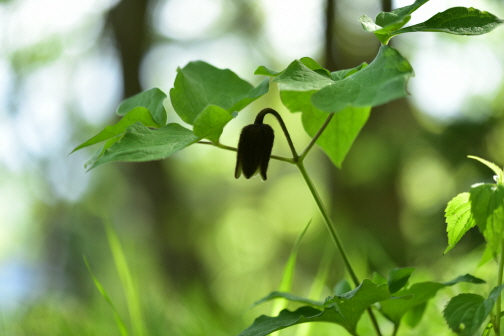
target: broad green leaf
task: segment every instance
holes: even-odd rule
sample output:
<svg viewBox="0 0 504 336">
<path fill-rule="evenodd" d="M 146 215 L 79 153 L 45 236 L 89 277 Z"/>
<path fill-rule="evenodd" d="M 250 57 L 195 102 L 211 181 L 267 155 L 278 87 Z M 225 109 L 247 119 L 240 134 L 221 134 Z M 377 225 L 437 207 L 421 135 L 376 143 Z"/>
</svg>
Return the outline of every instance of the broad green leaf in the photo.
<svg viewBox="0 0 504 336">
<path fill-rule="evenodd" d="M 428 1 L 429 0 L 417 0 L 411 5 L 399 8 L 396 9 L 390 12 L 380 12 L 376 18 L 376 23 L 370 18 L 368 16 L 364 15 L 359 19 L 362 25 L 363 29 L 369 32 L 373 32 L 378 39 L 384 44 L 387 44 L 390 38 L 394 36 L 393 32 L 403 27 L 411 18 L 411 14 Z"/>
<path fill-rule="evenodd" d="M 175 110 L 182 120 L 192 125 L 200 114 L 210 105 L 215 105 L 227 111 L 230 115 L 241 110 L 250 103 L 266 93 L 269 87 L 269 81 L 266 79 L 255 88 L 249 83 L 239 77 L 229 69 L 219 69 L 207 63 L 200 61 L 188 63 L 184 68 L 179 68 L 175 81 L 174 86 L 170 91 L 170 97 Z M 207 128 L 215 128 L 215 120 L 210 120 L 212 125 Z M 223 118 L 221 128 L 227 123 Z"/>
<path fill-rule="evenodd" d="M 470 275 L 464 275 L 446 283 L 428 282 L 415 283 L 408 288 L 404 288 L 394 293 L 394 296 L 399 297 L 407 297 L 414 296 L 409 300 L 388 300 L 380 303 L 380 309 L 385 316 L 396 325 L 399 325 L 403 316 L 410 310 L 420 305 L 422 305 L 435 296 L 438 290 L 462 282 L 479 283 L 483 283 L 485 282 Z"/>
<path fill-rule="evenodd" d="M 453 331 L 462 336 L 472 336 L 477 332 L 492 310 L 504 286 L 494 287 L 487 300 L 480 295 L 469 293 L 459 294 L 451 299 L 445 308 L 443 314 L 449 326 Z"/>
<path fill-rule="evenodd" d="M 435 295 L 439 289 L 446 287 L 444 284 L 433 282 L 425 282 L 421 283 L 417 283 L 406 289 L 403 289 L 395 293 L 395 296 L 400 297 L 407 297 L 413 295 L 413 297 L 409 300 L 391 300 L 380 302 L 380 309 L 385 316 L 396 325 L 399 325 L 402 317 L 409 310 L 419 305 L 423 304 L 435 296 Z"/>
<path fill-rule="evenodd" d="M 335 81 L 341 80 L 346 78 L 352 75 L 368 66 L 369 65 L 365 62 L 354 68 L 339 70 L 331 73 L 331 78 Z"/>
<path fill-rule="evenodd" d="M 124 116 L 133 109 L 137 107 L 143 107 L 147 109 L 150 113 L 155 122 L 159 125 L 158 127 L 164 126 L 167 121 L 167 115 L 163 103 L 167 96 L 164 92 L 157 88 L 152 88 L 152 89 L 144 91 L 126 99 L 120 104 L 116 112 L 120 116 Z"/>
<path fill-rule="evenodd" d="M 232 115 L 226 110 L 218 106 L 214 105 L 208 105 L 195 119 L 193 125 L 193 131 L 196 136 L 203 138 L 207 138 L 214 143 L 218 143 L 224 127 L 227 123 L 233 119 L 233 115 Z"/>
<path fill-rule="evenodd" d="M 299 60 L 294 62 L 299 62 L 304 65 L 308 68 L 315 71 L 318 71 L 322 74 L 326 74 L 324 75 L 330 76 L 330 72 L 326 69 L 322 67 L 319 63 L 309 57 L 304 57 Z M 282 74 L 285 70 L 280 71 L 276 71 L 269 68 L 265 66 L 259 66 L 254 73 L 256 75 L 261 75 L 273 77 L 276 77 Z"/>
<path fill-rule="evenodd" d="M 279 75 L 273 80 L 278 83 L 280 91 L 307 91 L 318 90 L 335 82 L 331 77 L 326 75 L 325 73 L 317 72 L 316 69 L 312 69 L 299 60 L 295 60 Z"/>
<path fill-rule="evenodd" d="M 377 15 L 376 20 L 376 24 L 384 28 L 397 25 L 398 22 L 404 22 L 405 18 L 410 16 L 411 14 L 428 1 L 429 0 L 417 0 L 411 5 L 405 6 L 394 10 L 390 12 L 381 12 Z M 391 29 L 388 30 L 391 31 Z"/>
<path fill-rule="evenodd" d="M 113 126 L 107 126 L 100 132 L 96 135 L 75 148 L 72 153 L 78 150 L 115 137 L 124 133 L 127 128 L 134 123 L 139 122 L 148 127 L 160 127 L 161 125 L 154 121 L 148 109 L 143 107 L 136 107 L 131 110 Z"/>
<path fill-rule="evenodd" d="M 255 302 L 253 306 L 256 306 L 265 302 L 271 301 L 271 300 L 280 298 L 285 299 L 292 302 L 301 303 L 307 304 L 316 308 L 324 308 L 324 302 L 317 301 L 308 299 L 303 297 L 288 293 L 284 292 L 274 291 L 265 297 L 256 302 Z"/>
<path fill-rule="evenodd" d="M 464 192 L 453 198 L 448 204 L 445 210 L 445 214 L 447 226 L 448 240 L 448 246 L 443 253 L 446 253 L 453 248 L 460 239 L 464 236 L 467 231 L 476 225 L 471 210 L 470 193 Z"/>
<path fill-rule="evenodd" d="M 481 35 L 489 32 L 504 22 L 503 20 L 490 13 L 473 8 L 459 7 L 448 8 L 445 12 L 438 13 L 428 20 L 424 22 L 395 31 L 393 34 L 396 35 L 409 32 L 441 32 L 458 35 Z"/>
<path fill-rule="evenodd" d="M 416 268 L 397 268 L 393 269 L 389 272 L 388 281 L 389 290 L 391 294 L 395 293 L 396 292 L 405 286 L 411 275 L 415 269 Z"/>
<path fill-rule="evenodd" d="M 471 158 L 476 160 L 484 164 L 488 167 L 493 170 L 497 177 L 497 184 L 504 184 L 504 173 L 502 169 L 498 166 L 495 164 L 484 159 L 480 158 L 476 156 L 468 156 L 468 158 Z"/>
<path fill-rule="evenodd" d="M 93 166 L 96 161 L 102 157 L 108 148 L 109 148 L 115 143 L 121 139 L 121 136 L 117 136 L 106 141 L 105 142 L 103 146 L 96 151 L 90 159 L 88 159 L 84 165 L 85 169 L 88 169 Z"/>
<path fill-rule="evenodd" d="M 480 230 L 483 234 L 494 255 L 498 253 L 503 238 L 504 228 L 504 185 L 486 184 L 479 184 L 471 187 L 470 193 L 471 211 L 473 217 Z"/>
<path fill-rule="evenodd" d="M 282 310 L 279 315 L 275 317 L 270 317 L 263 314 L 254 320 L 253 324 L 240 333 L 238 336 L 264 336 L 276 331 L 298 324 L 309 322 L 325 321 L 324 319 L 324 312 L 311 307 L 305 306 L 295 310 L 297 311 Z M 332 314 L 334 314 L 334 309 L 330 309 Z"/>
<path fill-rule="evenodd" d="M 284 310 L 276 317 L 259 316 L 251 325 L 238 336 L 260 336 L 298 324 L 308 322 L 328 322 L 340 324 L 348 330 L 352 335 L 356 335 L 356 325 L 362 314 L 368 307 L 377 302 L 389 299 L 390 295 L 387 285 L 377 285 L 366 279 L 358 287 L 351 291 L 340 296 L 329 297 L 324 303 L 325 309 L 321 310 L 306 306 L 299 309 L 293 312 Z"/>
<path fill-rule="evenodd" d="M 175 123 L 168 124 L 158 129 L 151 130 L 138 122 L 128 127 L 122 139 L 118 141 L 105 151 L 103 155 L 91 165 L 90 169 L 94 168 L 104 163 L 118 161 L 146 161 L 163 159 L 184 148 L 202 139 L 193 134 L 193 132 Z"/>
<path fill-rule="evenodd" d="M 387 285 L 379 285 L 372 283 L 370 279 L 365 279 L 357 288 L 347 293 L 329 298 L 325 302 L 325 306 L 333 304 L 338 314 L 334 317 L 335 321 L 334 322 L 344 326 L 351 334 L 355 334 L 357 323 L 365 310 L 373 304 L 390 298 L 390 293 Z"/>
<path fill-rule="evenodd" d="M 357 108 L 349 107 L 335 114 L 323 133 L 317 140 L 316 144 L 325 152 L 336 167 L 341 168 L 343 162 L 353 143 L 368 119 L 371 111 L 370 107 Z M 303 110 L 302 119 L 303 127 L 310 136 L 314 137 L 329 115 L 311 106 L 307 107 Z"/>
<path fill-rule="evenodd" d="M 315 108 L 312 103 L 311 96 L 320 89 L 345 78 L 350 78 L 366 67 L 365 63 L 353 68 L 330 73 L 330 78 L 323 73 L 317 72 L 318 68 L 317 64 L 305 61 L 295 61 L 279 76 L 275 80 L 279 85 L 282 102 L 292 112 L 302 112 L 302 121 L 305 131 L 313 138 L 330 115 Z M 326 129 L 318 139 L 317 143 L 329 157 L 336 167 L 340 167 L 352 144 L 369 117 L 370 111 L 369 107 L 363 108 L 348 108 L 335 114 Z"/>
<path fill-rule="evenodd" d="M 388 46 L 382 45 L 376 58 L 366 67 L 353 75 L 325 87 L 318 92 L 314 93 L 311 98 L 313 105 L 318 109 L 325 112 L 331 113 L 340 111 L 348 107 L 369 107 L 376 106 L 407 95 L 406 86 L 407 80 L 413 76 L 413 69 L 407 60 L 396 50 Z"/>
</svg>

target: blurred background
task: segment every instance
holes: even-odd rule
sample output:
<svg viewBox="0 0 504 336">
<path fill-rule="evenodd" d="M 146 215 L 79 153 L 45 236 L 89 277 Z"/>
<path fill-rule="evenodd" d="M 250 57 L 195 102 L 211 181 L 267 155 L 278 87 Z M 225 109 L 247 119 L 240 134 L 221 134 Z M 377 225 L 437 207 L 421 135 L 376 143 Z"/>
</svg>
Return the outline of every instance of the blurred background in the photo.
<svg viewBox="0 0 504 336">
<path fill-rule="evenodd" d="M 272 303 L 249 309 L 252 303 L 279 287 L 284 266 L 295 241 L 309 221 L 313 221 L 300 245 L 292 293 L 322 300 L 345 275 L 341 259 L 332 246 L 316 207 L 295 167 L 272 160 L 267 181 L 234 179 L 235 153 L 201 145 L 192 146 L 163 161 L 108 164 L 86 173 L 83 165 L 95 148 L 68 155 L 72 149 L 118 119 L 113 112 L 122 99 L 155 86 L 166 92 L 172 87 L 177 68 L 197 59 L 231 70 L 255 85 L 261 81 L 252 74 L 259 64 L 281 71 L 294 59 L 309 55 L 332 71 L 371 62 L 380 46 L 374 35 L 363 31 L 357 18 L 364 14 L 374 18 L 378 12 L 407 5 L 413 1 L 367 0 L 119 0 L 0 0 L 0 335 L 121 335 L 113 310 L 95 286 L 82 256 L 107 293 L 130 335 L 237 335 L 258 315 L 272 313 Z M 339 171 L 318 149 L 311 153 L 306 163 L 334 219 L 360 278 L 369 277 L 375 272 L 386 276 L 391 267 L 417 267 L 412 280 L 447 281 L 466 272 L 489 280 L 489 284 L 475 288 L 461 286 L 444 290 L 427 309 L 427 322 L 414 331 L 402 326 L 399 335 L 450 335 L 439 313 L 450 297 L 463 290 L 488 293 L 496 272 L 494 261 L 478 268 L 483 239 L 475 228 L 453 250 L 443 256 L 447 242 L 443 212 L 447 202 L 475 182 L 492 182 L 492 171 L 466 156 L 477 155 L 500 165 L 504 164 L 504 68 L 504 30 L 501 26 L 485 36 L 462 37 L 433 33 L 414 33 L 394 38 L 391 44 L 409 59 L 417 75 L 409 81 L 410 97 L 375 108 Z M 268 105 L 283 114 L 299 151 L 309 142 L 300 124 L 300 114 L 291 114 L 280 103 L 274 83 L 268 93 L 242 112 L 225 130 L 221 142 L 235 147 L 241 127 L 252 122 L 256 112 Z M 497 0 L 437 0 L 426 4 L 413 15 L 412 24 L 420 22 L 452 6 L 476 7 L 504 18 L 504 2 Z M 311 327 L 285 330 L 284 335 L 346 335 L 343 327 L 321 324 Z M 108 224 L 120 241 L 131 277 L 125 280 L 105 230 Z M 286 142 L 279 136 L 273 153 L 287 156 L 289 152 Z M 168 121 L 179 121 L 167 98 Z M 370 327 L 365 316 L 360 325 L 363 336 Z M 131 293 L 139 299 L 132 304 Z"/>
</svg>

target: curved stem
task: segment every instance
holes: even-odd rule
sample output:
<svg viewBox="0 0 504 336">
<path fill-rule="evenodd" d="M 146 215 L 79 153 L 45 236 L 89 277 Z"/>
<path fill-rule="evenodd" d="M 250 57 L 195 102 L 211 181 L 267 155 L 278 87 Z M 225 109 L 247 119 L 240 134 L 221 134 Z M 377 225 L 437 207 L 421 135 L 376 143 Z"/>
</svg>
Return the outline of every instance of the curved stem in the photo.
<svg viewBox="0 0 504 336">
<path fill-rule="evenodd" d="M 304 159 L 316 142 L 328 125 L 332 119 L 335 113 L 331 113 L 325 121 L 324 123 L 315 135 L 307 146 L 299 156 L 299 160 L 303 161 Z"/>
<path fill-rule="evenodd" d="M 256 117 L 254 124 L 263 124 L 263 120 L 264 118 L 267 114 L 271 114 L 275 116 L 275 117 L 278 121 L 283 131 L 288 143 L 293 156 L 293 161 L 297 161 L 299 157 L 295 149 L 291 138 L 286 126 L 278 112 L 271 108 L 266 108 L 262 110 L 261 110 Z"/>
<path fill-rule="evenodd" d="M 318 192 L 315 187 L 313 183 L 306 170 L 302 161 L 298 161 L 294 164 L 296 164 L 312 195 L 323 218 L 330 235 L 338 250 L 342 258 L 346 268 L 355 286 L 357 287 L 361 284 L 350 262 L 346 252 L 338 235 L 334 225 L 331 220 Z M 374 328 L 378 336 L 382 335 L 377 321 L 370 307 L 367 310 Z"/>
<path fill-rule="evenodd" d="M 360 282 L 355 273 L 351 265 L 346 252 L 338 235 L 317 190 L 316 189 L 304 166 L 300 161 L 296 165 L 304 179 L 313 197 L 322 216 L 331 237 L 342 257 L 344 263 L 355 286 L 359 286 Z"/>
</svg>

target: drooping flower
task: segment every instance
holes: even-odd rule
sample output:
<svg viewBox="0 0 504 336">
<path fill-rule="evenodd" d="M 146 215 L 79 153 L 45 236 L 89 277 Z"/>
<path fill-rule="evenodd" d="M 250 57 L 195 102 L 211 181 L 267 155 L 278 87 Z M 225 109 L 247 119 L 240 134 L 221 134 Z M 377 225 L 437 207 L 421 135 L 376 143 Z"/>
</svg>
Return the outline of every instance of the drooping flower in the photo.
<svg viewBox="0 0 504 336">
<path fill-rule="evenodd" d="M 263 181 L 267 181 L 267 171 L 274 140 L 274 130 L 267 124 L 262 124 L 262 117 L 258 120 L 256 119 L 255 123 L 245 126 L 242 130 L 239 140 L 237 152 L 237 159 L 235 171 L 235 178 L 239 178 L 243 172 L 243 175 L 248 179 L 259 173 Z"/>
</svg>

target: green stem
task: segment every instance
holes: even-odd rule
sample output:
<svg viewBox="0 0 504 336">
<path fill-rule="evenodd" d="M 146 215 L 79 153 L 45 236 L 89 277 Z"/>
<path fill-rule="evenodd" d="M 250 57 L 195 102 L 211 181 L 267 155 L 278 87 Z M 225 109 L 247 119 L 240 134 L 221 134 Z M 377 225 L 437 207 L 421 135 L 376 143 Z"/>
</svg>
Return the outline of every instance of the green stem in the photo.
<svg viewBox="0 0 504 336">
<path fill-rule="evenodd" d="M 500 329 L 501 323 L 500 324 L 501 318 L 501 294 L 499 294 L 496 304 L 496 313 L 495 317 L 494 330 L 496 335 L 499 336 L 501 335 Z M 504 264 L 504 240 L 502 240 L 501 245 L 501 254 L 500 258 L 498 274 L 497 285 L 498 286 L 502 285 L 503 278 Z"/>
<path fill-rule="evenodd" d="M 334 226 L 322 201 L 319 194 L 316 189 L 313 183 L 306 170 L 302 161 L 298 161 L 295 163 L 298 168 L 313 197 L 320 212 L 322 216 L 327 229 L 341 256 L 348 272 L 355 286 L 357 287 L 361 284 L 350 262 L 346 252 Z M 382 335 L 377 321 L 371 308 L 368 308 L 367 310 L 372 322 L 374 328 L 378 336 Z"/>
<path fill-rule="evenodd" d="M 356 287 L 360 285 L 360 282 L 353 269 L 350 262 L 346 252 L 330 218 L 326 209 L 319 195 L 302 162 L 297 162 L 296 164 L 301 174 L 311 193 L 322 216 L 327 229 L 331 237 L 342 257 L 344 263 L 354 284 Z"/>
</svg>

